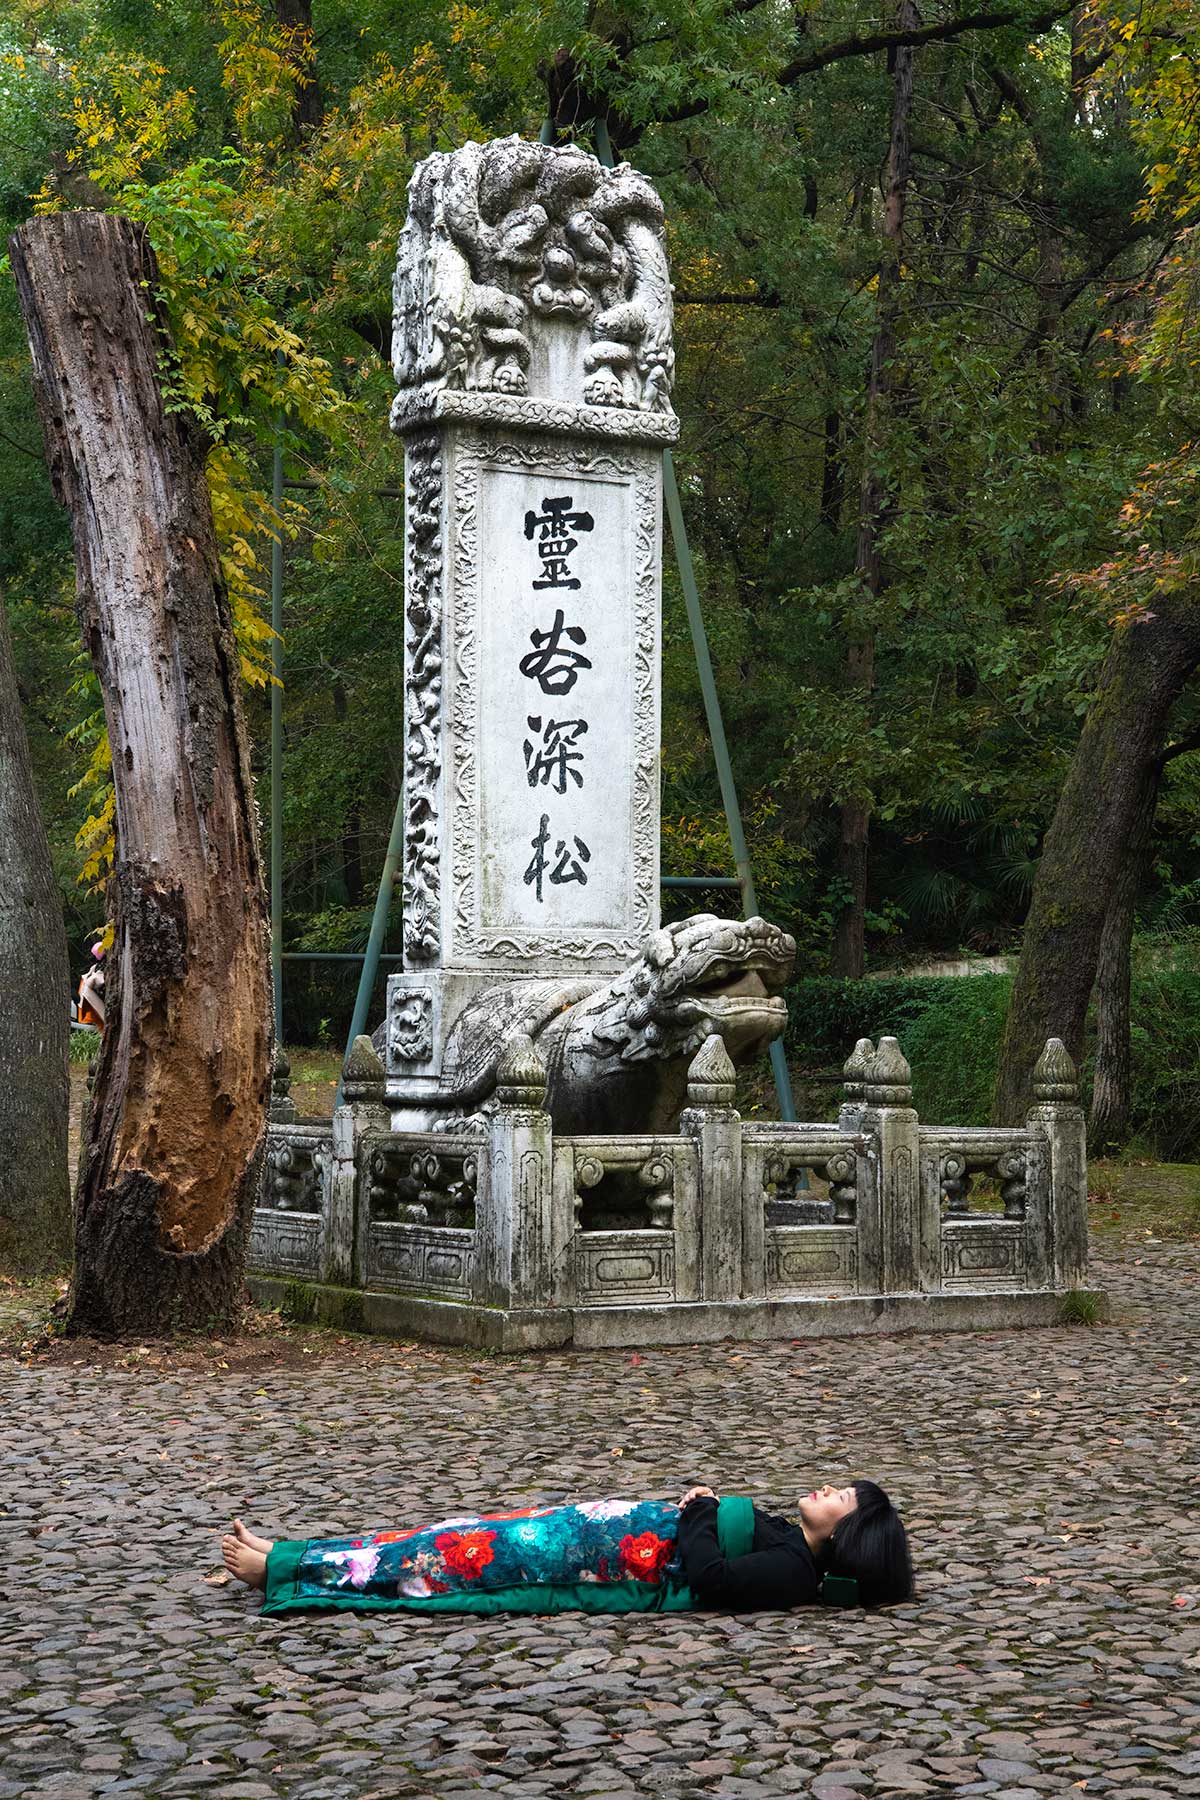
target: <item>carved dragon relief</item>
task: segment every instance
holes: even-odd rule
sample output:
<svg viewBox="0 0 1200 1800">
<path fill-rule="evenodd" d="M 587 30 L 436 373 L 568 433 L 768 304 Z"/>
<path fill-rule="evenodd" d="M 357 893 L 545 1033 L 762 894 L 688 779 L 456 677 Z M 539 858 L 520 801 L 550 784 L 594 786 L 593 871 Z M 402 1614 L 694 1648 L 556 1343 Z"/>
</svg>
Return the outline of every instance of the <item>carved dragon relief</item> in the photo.
<svg viewBox="0 0 1200 1800">
<path fill-rule="evenodd" d="M 442 545 L 441 512 L 443 459 L 439 435 L 428 431 L 408 440 L 406 451 L 406 505 L 407 553 L 405 660 L 405 732 L 403 926 L 404 953 L 409 966 L 432 962 L 440 949 L 440 886 L 438 822 L 441 769 L 442 640 Z"/>
<path fill-rule="evenodd" d="M 399 240 L 394 286 L 393 367 L 400 394 L 398 417 L 412 391 L 433 388 L 520 397 L 530 394 L 531 337 L 538 320 L 566 320 L 590 335 L 583 359 L 583 404 L 670 415 L 673 374 L 672 305 L 661 202 L 649 183 L 627 164 L 611 170 L 574 146 L 555 148 L 512 137 L 428 157 L 417 166 L 410 183 L 408 217 Z"/>
</svg>

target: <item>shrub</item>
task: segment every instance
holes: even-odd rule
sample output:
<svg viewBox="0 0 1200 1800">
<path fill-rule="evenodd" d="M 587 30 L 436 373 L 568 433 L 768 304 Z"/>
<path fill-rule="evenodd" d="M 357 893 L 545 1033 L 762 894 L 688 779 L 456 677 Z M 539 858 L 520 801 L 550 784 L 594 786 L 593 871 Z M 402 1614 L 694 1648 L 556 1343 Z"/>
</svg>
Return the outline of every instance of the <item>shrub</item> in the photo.
<svg viewBox="0 0 1200 1800">
<path fill-rule="evenodd" d="M 983 974 L 958 978 L 914 978 L 871 980 L 803 980 L 788 988 L 787 1056 L 797 1071 L 840 1068 L 858 1037 L 897 1036 L 913 1070 L 914 1104 L 926 1122 L 951 1125 L 986 1125 L 1012 981 L 1011 975 Z M 1167 1160 L 1200 1158 L 1200 969 L 1183 966 L 1151 966 L 1135 973 L 1132 986 L 1130 1138 L 1150 1155 Z M 1086 1107 L 1090 1100 L 1093 1032 L 1090 1025 L 1081 1076 L 1081 1100 Z"/>
<path fill-rule="evenodd" d="M 890 980 L 811 980 L 794 983 L 788 992 L 789 1016 L 787 1047 L 790 1059 L 804 1067 L 836 1068 L 843 1063 L 859 1037 L 897 1036 L 913 1070 L 914 1103 L 923 1117 L 937 1123 L 964 1125 L 986 1124 L 1011 980 L 1010 976 L 991 974 L 958 978 L 917 978 Z"/>
<path fill-rule="evenodd" d="M 1131 1135 L 1156 1156 L 1173 1161 L 1193 1159 L 1200 1151 L 1200 971 L 1186 967 L 1153 967 L 1134 977 L 1131 999 Z"/>
</svg>

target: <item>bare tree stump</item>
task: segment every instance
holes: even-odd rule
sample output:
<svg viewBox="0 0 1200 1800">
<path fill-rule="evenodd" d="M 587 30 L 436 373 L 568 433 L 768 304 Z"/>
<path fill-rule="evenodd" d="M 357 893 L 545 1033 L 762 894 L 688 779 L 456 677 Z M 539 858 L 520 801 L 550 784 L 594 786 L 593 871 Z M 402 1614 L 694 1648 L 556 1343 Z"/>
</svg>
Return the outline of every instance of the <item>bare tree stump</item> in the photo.
<svg viewBox="0 0 1200 1800">
<path fill-rule="evenodd" d="M 4 864 L 0 892 L 0 1177 L 0 1268 L 28 1276 L 61 1267 L 69 1255 L 71 1214 L 68 1169 L 68 1103 L 69 965 L 61 902 L 37 796 L 20 706 L 7 617 L 0 601 L 0 845 Z"/>
<path fill-rule="evenodd" d="M 33 358 L 35 388 L 55 490 L 73 516 L 80 628 L 103 689 L 116 792 L 116 861 L 110 889 L 115 941 L 106 964 L 106 1023 L 78 1201 L 70 1328 L 128 1335 L 229 1321 L 236 1310 L 265 1129 L 271 1046 L 268 935 L 255 806 L 229 607 L 223 586 L 205 477 L 206 438 L 188 416 L 165 410 L 158 369 L 168 341 L 156 298 L 158 269 L 143 229 L 118 216 L 81 211 L 30 220 L 11 240 L 12 261 Z"/>
</svg>

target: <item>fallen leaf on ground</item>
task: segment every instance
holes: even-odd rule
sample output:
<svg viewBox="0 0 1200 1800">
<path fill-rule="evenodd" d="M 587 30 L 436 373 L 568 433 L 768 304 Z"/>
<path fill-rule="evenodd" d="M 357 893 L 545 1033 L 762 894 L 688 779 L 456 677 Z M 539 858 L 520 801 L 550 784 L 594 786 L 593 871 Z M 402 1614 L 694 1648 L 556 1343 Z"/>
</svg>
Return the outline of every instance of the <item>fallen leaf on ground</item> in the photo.
<svg viewBox="0 0 1200 1800">
<path fill-rule="evenodd" d="M 222 1571 L 207 1575 L 203 1578 L 206 1583 L 210 1585 L 225 1585 L 230 1581 L 231 1577 L 227 1571 Z"/>
</svg>

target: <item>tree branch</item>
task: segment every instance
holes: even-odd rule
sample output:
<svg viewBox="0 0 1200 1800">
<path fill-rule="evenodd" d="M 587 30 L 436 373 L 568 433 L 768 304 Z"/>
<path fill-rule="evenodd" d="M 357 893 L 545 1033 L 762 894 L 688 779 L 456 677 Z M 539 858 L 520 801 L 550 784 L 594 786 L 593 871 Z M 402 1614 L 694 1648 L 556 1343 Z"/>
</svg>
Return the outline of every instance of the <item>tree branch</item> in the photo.
<svg viewBox="0 0 1200 1800">
<path fill-rule="evenodd" d="M 778 308 L 783 303 L 779 294 L 745 293 L 718 293 L 709 295 L 675 294 L 674 301 L 675 306 L 747 306 L 765 308 Z"/>
<path fill-rule="evenodd" d="M 1078 0 L 1052 0 L 1051 4 L 1031 13 L 1021 4 L 999 7 L 906 30 L 881 31 L 849 37 L 813 50 L 788 62 L 774 77 L 777 84 L 786 88 L 804 76 L 844 59 L 952 39 L 972 31 L 989 31 L 1018 25 L 1033 35 L 1046 30 L 1070 14 Z M 713 101 L 707 97 L 699 97 L 660 114 L 657 124 L 680 123 L 709 111 Z"/>
<path fill-rule="evenodd" d="M 1160 768 L 1176 758 L 1200 749 L 1200 727 L 1196 730 L 1164 749 L 1159 760 Z"/>
<path fill-rule="evenodd" d="M 45 459 L 43 455 L 23 444 L 0 429 L 0 439 L 14 449 L 38 463 L 44 465 Z"/>
<path fill-rule="evenodd" d="M 917 47 L 932 42 L 949 40 L 969 31 L 1001 29 L 1010 26 L 1020 26 L 1032 34 L 1046 30 L 1073 11 L 1077 0 L 1054 0 L 1053 4 L 1032 15 L 1022 6 L 997 8 L 908 30 L 884 31 L 852 37 L 827 45 L 789 63 L 775 77 L 779 85 L 787 86 L 804 75 L 849 57 L 905 47 Z"/>
</svg>

